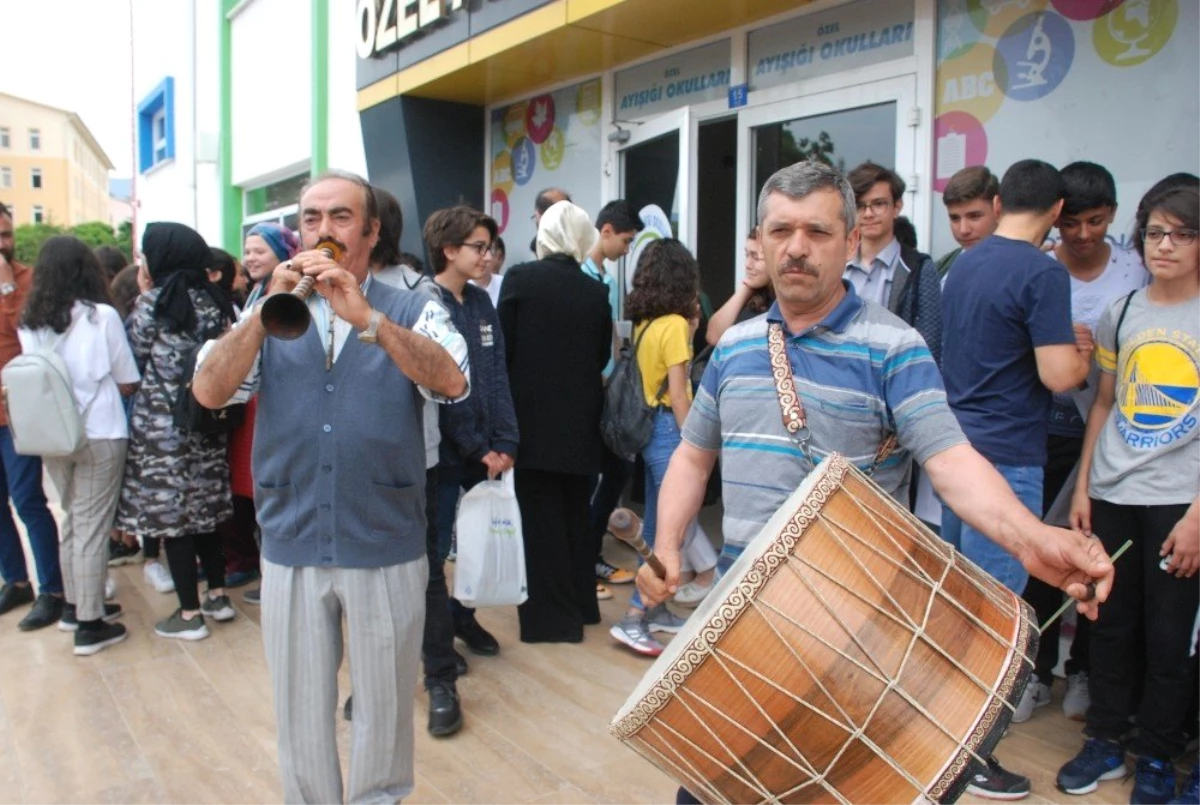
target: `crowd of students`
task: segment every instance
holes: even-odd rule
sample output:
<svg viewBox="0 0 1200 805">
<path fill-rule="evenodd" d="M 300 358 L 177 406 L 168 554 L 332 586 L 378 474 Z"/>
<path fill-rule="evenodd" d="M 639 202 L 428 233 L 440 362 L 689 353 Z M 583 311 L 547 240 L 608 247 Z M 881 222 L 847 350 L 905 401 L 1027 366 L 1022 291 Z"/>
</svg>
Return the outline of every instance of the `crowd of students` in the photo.
<svg viewBox="0 0 1200 805">
<path fill-rule="evenodd" d="M 998 179 L 985 166 L 966 168 L 950 179 L 942 195 L 957 248 L 936 261 L 899 239 L 906 187 L 894 171 L 868 162 L 846 173 L 857 204 L 857 243 L 843 270 L 847 292 L 887 311 L 920 334 L 944 380 L 947 400 L 967 438 L 1033 514 L 1099 538 L 1110 556 L 1129 538 L 1135 545 L 1118 563 L 1117 583 L 1094 624 L 1080 617 L 1065 665 L 1064 713 L 1086 723 L 1084 748 L 1057 775 L 1060 790 L 1079 795 L 1125 773 L 1125 748 L 1138 755 L 1133 802 L 1168 802 L 1177 795 L 1174 764 L 1196 732 L 1196 635 L 1200 549 L 1198 405 L 1200 401 L 1200 182 L 1186 173 L 1165 178 L 1141 199 L 1129 250 L 1109 230 L 1117 212 L 1116 182 L 1103 166 L 1081 161 L 1060 169 L 1027 159 Z M 502 647 L 465 606 L 446 594 L 445 562 L 453 559 L 455 509 L 461 492 L 511 470 L 523 519 L 530 601 L 518 608 L 522 641 L 578 643 L 615 585 L 634 579 L 601 555 L 607 522 L 635 474 L 645 500 L 644 539 L 653 546 L 664 476 L 681 441 L 706 360 L 730 328 L 774 312 L 776 276 L 764 260 L 764 235 L 755 227 L 745 243 L 745 269 L 735 293 L 714 312 L 701 290 L 697 262 L 684 243 L 658 238 L 642 250 L 623 306 L 611 264 L 625 256 L 643 223 L 627 200 L 611 201 L 592 218 L 558 188 L 538 195 L 533 259 L 501 273 L 507 257 L 495 220 L 465 205 L 437 211 L 423 225 L 429 264 L 398 250 L 403 223 L 397 199 L 375 187 L 368 207 L 380 223 L 368 278 L 433 301 L 462 337 L 471 391 L 455 403 L 423 405 L 429 564 L 423 653 L 433 735 L 451 735 L 464 724 L 455 679 L 469 669 L 453 638 L 478 655 L 495 656 Z M 44 460 L 15 454 L 6 423 L 0 430 L 5 488 L 24 524 L 38 568 L 35 598 L 9 507 L 0 512 L 0 615 L 32 602 L 19 627 L 74 631 L 74 653 L 91 655 L 126 638 L 119 604 L 106 602 L 106 566 L 142 560 L 147 584 L 178 597 L 178 609 L 154 628 L 160 637 L 193 640 L 209 636 L 207 623 L 237 616 L 227 589 L 250 584 L 260 576 L 252 452 L 257 412 L 253 396 L 212 428 L 192 429 L 178 419 L 197 351 L 255 308 L 302 250 L 298 235 L 274 223 L 250 228 L 240 263 L 179 223 L 147 226 L 139 265 L 124 267 L 67 236 L 46 242 L 33 269 L 14 261 L 11 214 L 0 209 L 0 362 L 50 341 L 66 363 L 87 429 L 87 445 L 73 456 Z M 1018 558 L 943 506 L 914 462 L 900 496 L 932 529 L 1033 605 L 1041 623 L 1060 606 L 1063 592 L 1028 575 Z M 654 427 L 636 463 L 615 454 L 598 436 L 604 387 L 621 345 L 615 325 L 622 308 Z M 683 543 L 683 576 L 673 601 L 687 608 L 703 600 L 738 552 L 714 543 L 693 517 Z M 610 633 L 617 643 L 648 657 L 664 651 L 655 633 L 679 633 L 687 619 L 662 603 L 647 607 L 638 592 Z M 1032 679 L 1012 719 L 1020 723 L 1051 702 L 1060 630 L 1056 622 L 1043 634 Z M 985 798 L 1016 799 L 1029 793 L 1029 781 L 991 759 L 969 788 Z M 58 529 L 41 487 L 42 463 L 66 514 Z M 329 367 L 341 320 L 329 313 Z M 1180 796 L 1197 801 L 1195 767 Z M 242 600 L 257 605 L 262 591 L 253 588 Z"/>
</svg>

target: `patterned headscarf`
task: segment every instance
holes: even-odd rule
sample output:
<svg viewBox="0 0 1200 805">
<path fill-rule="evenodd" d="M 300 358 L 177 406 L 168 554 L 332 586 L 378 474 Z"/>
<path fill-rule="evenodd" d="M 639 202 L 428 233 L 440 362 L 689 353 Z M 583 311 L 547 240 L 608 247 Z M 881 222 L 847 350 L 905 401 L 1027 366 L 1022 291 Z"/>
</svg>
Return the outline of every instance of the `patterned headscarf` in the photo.
<svg viewBox="0 0 1200 805">
<path fill-rule="evenodd" d="M 587 213 L 580 207 L 569 201 L 559 201 L 552 205 L 541 217 L 536 240 L 536 253 L 539 260 L 553 254 L 565 254 L 574 258 L 577 263 L 582 263 L 598 238 L 598 234 Z"/>
<path fill-rule="evenodd" d="M 256 235 L 264 240 L 280 261 L 288 260 L 300 250 L 300 242 L 298 236 L 291 230 L 276 223 L 265 222 L 256 224 L 247 232 L 247 236 Z"/>
</svg>

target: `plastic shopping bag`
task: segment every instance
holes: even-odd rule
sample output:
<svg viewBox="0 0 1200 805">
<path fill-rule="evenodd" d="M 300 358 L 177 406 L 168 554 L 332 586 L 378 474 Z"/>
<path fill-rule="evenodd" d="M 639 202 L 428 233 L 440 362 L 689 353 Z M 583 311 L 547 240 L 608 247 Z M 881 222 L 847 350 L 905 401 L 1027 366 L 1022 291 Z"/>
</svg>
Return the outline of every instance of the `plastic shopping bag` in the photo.
<svg viewBox="0 0 1200 805">
<path fill-rule="evenodd" d="M 456 520 L 457 554 L 454 575 L 454 596 L 463 604 L 470 607 L 483 607 L 519 605 L 527 600 L 526 570 L 520 512 L 515 494 L 512 470 L 502 473 L 500 480 L 481 482 L 464 494 L 460 502 Z"/>
</svg>

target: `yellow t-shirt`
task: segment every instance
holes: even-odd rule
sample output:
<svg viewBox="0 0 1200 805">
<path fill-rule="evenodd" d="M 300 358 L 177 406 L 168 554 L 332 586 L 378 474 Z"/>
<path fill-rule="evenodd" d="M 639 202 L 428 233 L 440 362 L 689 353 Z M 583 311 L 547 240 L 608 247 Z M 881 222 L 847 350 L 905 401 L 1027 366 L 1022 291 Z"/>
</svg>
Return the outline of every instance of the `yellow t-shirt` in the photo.
<svg viewBox="0 0 1200 805">
<path fill-rule="evenodd" d="M 639 325 L 634 329 L 633 340 L 636 344 L 639 336 L 645 331 L 638 346 L 637 359 L 642 378 L 643 390 L 647 403 L 652 406 L 670 406 L 670 391 L 664 390 L 661 398 L 656 400 L 655 396 L 667 375 L 668 367 L 688 363 L 692 357 L 692 347 L 687 320 L 677 314 L 670 314 Z M 688 382 L 688 399 L 692 399 L 692 391 Z"/>
</svg>

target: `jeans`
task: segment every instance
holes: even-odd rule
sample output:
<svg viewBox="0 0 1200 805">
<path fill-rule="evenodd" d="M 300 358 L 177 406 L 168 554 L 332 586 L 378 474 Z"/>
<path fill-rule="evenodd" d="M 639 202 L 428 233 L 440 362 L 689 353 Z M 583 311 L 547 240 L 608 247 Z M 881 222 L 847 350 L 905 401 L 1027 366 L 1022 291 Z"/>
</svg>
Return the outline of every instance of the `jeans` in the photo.
<svg viewBox="0 0 1200 805">
<path fill-rule="evenodd" d="M 438 467 L 426 471 L 426 516 L 427 520 L 426 543 L 429 571 L 425 597 L 426 606 L 422 645 L 425 685 L 427 689 L 435 682 L 455 683 L 457 676 L 454 649 L 454 630 L 445 575 L 445 559 L 439 548 L 439 522 L 437 517 L 440 494 Z"/>
<path fill-rule="evenodd" d="M 943 505 L 941 537 L 965 555 L 1007 588 L 1019 595 L 1023 592 L 1028 580 L 1027 571 L 1013 555 L 979 531 L 961 520 L 948 506 Z M 1043 467 L 1000 465 L 994 467 L 1002 475 L 1021 502 L 1040 519 L 1042 512 Z"/>
<path fill-rule="evenodd" d="M 673 413 L 669 410 L 660 410 L 654 417 L 653 429 L 649 443 L 643 448 L 642 455 L 645 465 L 645 506 L 642 536 L 648 546 L 653 549 L 656 537 L 658 496 L 672 455 L 681 442 L 681 434 Z M 707 537 L 694 518 L 686 530 L 681 555 L 682 564 L 681 569 L 704 572 L 716 566 L 718 557 Z M 630 606 L 645 609 L 639 592 L 635 590 Z"/>
<path fill-rule="evenodd" d="M 1064 486 L 1082 451 L 1082 438 L 1052 435 L 1048 436 L 1047 449 L 1048 460 L 1045 469 L 1043 495 L 1043 512 L 1048 512 Z M 1042 633 L 1035 662 L 1034 674 L 1041 683 L 1050 684 L 1053 680 L 1053 671 L 1059 660 L 1061 619 L 1054 619 Z M 1030 578 L 1022 596 L 1034 608 L 1038 623 L 1044 623 L 1056 612 L 1063 602 L 1064 592 L 1036 578 Z M 1088 671 L 1090 620 L 1081 617 L 1076 620 L 1075 634 L 1063 669 L 1067 675 Z"/>
<path fill-rule="evenodd" d="M 468 491 L 487 477 L 486 466 L 480 462 L 470 462 L 465 465 L 454 467 L 439 465 L 438 469 L 439 477 L 437 488 L 437 511 L 436 516 L 437 530 L 438 564 L 443 567 L 444 580 L 444 563 L 449 554 L 456 516 L 460 490 Z M 457 599 L 450 596 L 449 601 L 450 610 L 455 620 L 468 620 L 474 616 L 474 608 L 463 606 Z"/>
<path fill-rule="evenodd" d="M 1195 667 L 1189 656 L 1193 628 L 1200 599 L 1200 588 L 1195 577 L 1179 579 L 1161 570 L 1159 550 L 1171 530 L 1183 515 L 1188 505 L 1133 506 L 1092 499 L 1092 527 L 1110 556 L 1129 538 L 1134 544 L 1117 563 L 1117 579 L 1095 622 L 1091 623 L 1089 685 L 1091 702 L 1087 715 L 1088 734 L 1114 741 L 1129 731 L 1129 717 L 1136 715 L 1139 731 L 1132 748 L 1136 754 L 1166 760 L 1175 758 L 1185 749 L 1184 724 L 1196 686 Z"/>
<path fill-rule="evenodd" d="M 40 458 L 20 455 L 15 452 L 8 426 L 0 426 L 0 480 L 25 527 L 36 566 L 39 593 L 62 595 L 64 590 L 59 560 L 59 538 L 57 525 L 48 508 L 42 484 L 42 464 Z M 0 509 L 0 573 L 7 584 L 29 581 L 28 569 L 20 538 L 9 505 L 2 505 Z"/>
</svg>

